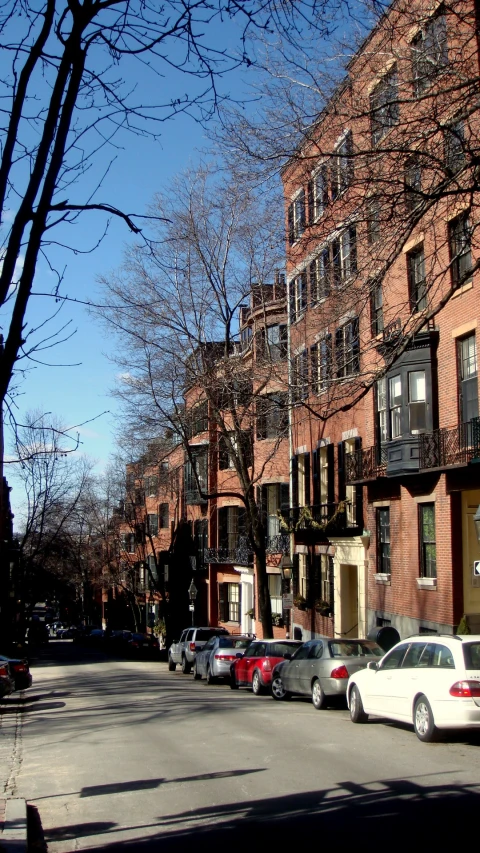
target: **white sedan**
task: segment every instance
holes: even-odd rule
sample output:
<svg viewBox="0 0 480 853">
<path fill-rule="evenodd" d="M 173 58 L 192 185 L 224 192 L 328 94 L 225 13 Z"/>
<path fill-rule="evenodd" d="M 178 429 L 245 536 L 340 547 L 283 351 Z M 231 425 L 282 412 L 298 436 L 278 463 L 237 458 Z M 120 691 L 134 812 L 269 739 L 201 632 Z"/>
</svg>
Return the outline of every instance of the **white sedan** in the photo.
<svg viewBox="0 0 480 853">
<path fill-rule="evenodd" d="M 419 635 L 398 643 L 378 662 L 369 662 L 368 667 L 350 676 L 347 688 L 347 698 L 351 719 L 355 723 L 365 722 L 370 714 L 413 724 L 417 737 L 426 743 L 435 740 L 438 729 L 471 728 L 480 727 L 480 635 L 437 635 L 433 636 Z"/>
</svg>

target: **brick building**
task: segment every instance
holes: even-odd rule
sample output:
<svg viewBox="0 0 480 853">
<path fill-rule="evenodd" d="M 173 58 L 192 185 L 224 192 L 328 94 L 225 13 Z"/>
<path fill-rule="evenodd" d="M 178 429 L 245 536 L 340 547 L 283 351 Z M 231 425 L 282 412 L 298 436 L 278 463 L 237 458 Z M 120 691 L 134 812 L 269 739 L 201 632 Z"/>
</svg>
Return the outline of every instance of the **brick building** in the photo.
<svg viewBox="0 0 480 853">
<path fill-rule="evenodd" d="M 452 632 L 465 612 L 473 625 L 480 613 L 480 591 L 473 567 L 480 554 L 472 519 L 480 500 L 477 356 L 478 280 L 478 212 L 474 173 L 479 139 L 478 116 L 468 89 L 479 76 L 473 4 L 437 5 L 420 1 L 409 5 L 395 2 L 348 66 L 348 75 L 283 173 L 286 207 L 291 365 L 293 506 L 300 520 L 293 538 L 299 574 L 294 587 L 304 612 L 295 611 L 295 620 L 304 637 L 323 630 L 346 636 L 361 635 L 376 626 L 393 624 L 403 636 L 419 630 Z M 333 618 L 318 616 L 321 605 Z"/>
</svg>

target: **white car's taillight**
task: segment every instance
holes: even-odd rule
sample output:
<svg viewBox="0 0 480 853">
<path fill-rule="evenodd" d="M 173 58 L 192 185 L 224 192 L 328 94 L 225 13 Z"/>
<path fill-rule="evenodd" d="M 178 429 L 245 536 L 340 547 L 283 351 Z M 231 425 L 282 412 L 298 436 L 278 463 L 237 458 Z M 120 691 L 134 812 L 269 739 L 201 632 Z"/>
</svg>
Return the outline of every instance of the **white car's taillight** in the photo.
<svg viewBox="0 0 480 853">
<path fill-rule="evenodd" d="M 462 681 L 459 681 L 453 684 L 449 691 L 450 695 L 457 697 L 476 698 L 480 698 L 480 681 L 472 680 L 466 680 Z"/>
</svg>

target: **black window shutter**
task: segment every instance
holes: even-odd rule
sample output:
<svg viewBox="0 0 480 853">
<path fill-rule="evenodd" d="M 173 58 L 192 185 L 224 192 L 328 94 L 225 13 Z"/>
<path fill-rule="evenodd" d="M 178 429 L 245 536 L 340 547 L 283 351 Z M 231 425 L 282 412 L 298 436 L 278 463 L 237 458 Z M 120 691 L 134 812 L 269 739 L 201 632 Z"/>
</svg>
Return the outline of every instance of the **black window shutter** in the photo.
<svg viewBox="0 0 480 853">
<path fill-rule="evenodd" d="M 292 588 L 293 593 L 294 597 L 298 595 L 299 591 L 299 555 L 294 553 L 293 557 Z"/>
<path fill-rule="evenodd" d="M 308 506 L 310 505 L 310 492 L 311 494 L 310 485 L 310 454 L 306 453 L 304 456 L 304 481 L 305 501 L 305 505 Z"/>
<path fill-rule="evenodd" d="M 241 623 L 242 613 L 242 584 L 238 584 L 239 592 L 239 615 L 238 622 Z"/>
<path fill-rule="evenodd" d="M 222 507 L 218 509 L 218 548 L 228 548 L 228 507 Z"/>
<path fill-rule="evenodd" d="M 218 619 L 223 622 L 228 621 L 226 610 L 228 606 L 228 593 L 227 584 L 223 583 L 218 583 Z"/>
<path fill-rule="evenodd" d="M 298 501 L 298 457 L 293 455 L 292 460 L 292 476 L 293 506 L 297 508 L 299 504 Z"/>
<path fill-rule="evenodd" d="M 350 273 L 353 274 L 357 272 L 357 253 L 356 230 L 356 226 L 351 226 L 349 230 L 349 242 L 350 264 Z"/>
<path fill-rule="evenodd" d="M 281 358 L 286 358 L 288 353 L 288 329 L 287 325 L 280 325 L 280 354 Z"/>
<path fill-rule="evenodd" d="M 295 241 L 294 215 L 294 210 L 293 203 L 288 206 L 288 236 L 289 244 L 292 245 Z"/>
<path fill-rule="evenodd" d="M 313 505 L 316 506 L 320 504 L 320 490 L 319 467 L 319 459 L 320 455 L 318 450 L 314 450 L 312 456 L 312 461 L 313 497 Z"/>
<path fill-rule="evenodd" d="M 335 501 L 335 490 L 334 473 L 335 469 L 334 464 L 334 444 L 328 444 L 327 447 L 327 485 L 328 493 L 327 502 L 332 505 Z"/>
<path fill-rule="evenodd" d="M 298 202 L 300 209 L 300 228 L 303 233 L 304 228 L 305 230 L 306 222 L 305 197 L 305 190 L 302 190 L 298 197 Z"/>
<path fill-rule="evenodd" d="M 259 503 L 261 515 L 262 522 L 264 526 L 266 526 L 267 520 L 267 486 L 263 485 L 259 488 Z"/>
<path fill-rule="evenodd" d="M 239 506 L 237 509 L 237 535 L 243 537 L 247 536 L 247 517 L 246 510 L 244 506 Z"/>
<path fill-rule="evenodd" d="M 363 511 L 363 487 L 361 484 L 357 484 L 355 488 L 356 490 L 356 523 L 357 525 L 362 531 L 364 526 Z M 361 437 L 355 437 L 355 451 L 360 451 L 362 446 L 362 441 Z"/>
<path fill-rule="evenodd" d="M 289 516 L 290 505 L 289 488 L 289 483 L 281 483 L 280 486 L 280 510 L 283 518 L 285 518 L 288 522 Z"/>
<path fill-rule="evenodd" d="M 337 468 L 338 490 L 338 500 L 341 501 L 345 500 L 346 496 L 345 467 L 344 468 L 345 445 L 344 441 L 337 444 Z"/>
<path fill-rule="evenodd" d="M 266 438 L 266 408 L 267 400 L 261 397 L 258 397 L 256 403 L 256 436 L 258 440 L 262 440 Z"/>
</svg>

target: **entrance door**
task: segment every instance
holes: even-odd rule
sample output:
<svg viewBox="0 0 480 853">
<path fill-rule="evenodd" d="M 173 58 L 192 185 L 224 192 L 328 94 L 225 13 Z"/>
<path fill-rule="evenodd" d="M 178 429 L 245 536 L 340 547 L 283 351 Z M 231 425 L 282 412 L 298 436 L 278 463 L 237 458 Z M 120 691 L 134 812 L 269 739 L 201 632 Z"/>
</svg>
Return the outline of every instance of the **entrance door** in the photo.
<svg viewBox="0 0 480 853">
<path fill-rule="evenodd" d="M 340 633 L 342 637 L 357 637 L 359 629 L 359 614 L 358 609 L 359 605 L 358 588 L 358 567 L 355 565 L 340 565 L 340 595 L 341 617 Z"/>
<path fill-rule="evenodd" d="M 475 560 L 480 560 L 480 546 L 477 540 L 473 518 L 480 502 L 480 490 L 470 490 L 462 493 L 463 544 L 463 578 L 464 600 L 464 613 L 469 614 L 480 614 L 480 577 L 475 578 L 473 574 L 473 565 Z"/>
</svg>

